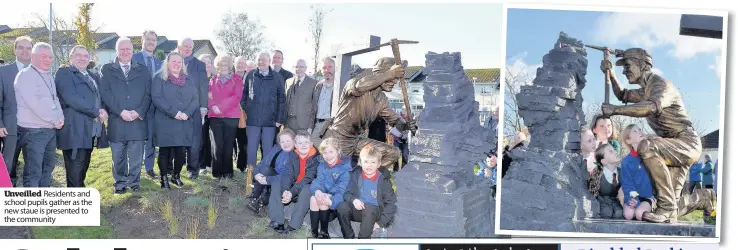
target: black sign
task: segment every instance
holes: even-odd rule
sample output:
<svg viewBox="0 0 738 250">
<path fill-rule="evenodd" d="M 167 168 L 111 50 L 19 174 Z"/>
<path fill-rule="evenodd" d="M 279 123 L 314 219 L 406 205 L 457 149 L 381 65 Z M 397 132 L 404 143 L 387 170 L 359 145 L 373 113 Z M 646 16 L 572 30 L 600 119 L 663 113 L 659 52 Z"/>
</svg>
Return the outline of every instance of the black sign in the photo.
<svg viewBox="0 0 738 250">
<path fill-rule="evenodd" d="M 559 250 L 560 244 L 523 244 L 508 243 L 504 244 L 420 244 L 420 250 Z"/>
</svg>

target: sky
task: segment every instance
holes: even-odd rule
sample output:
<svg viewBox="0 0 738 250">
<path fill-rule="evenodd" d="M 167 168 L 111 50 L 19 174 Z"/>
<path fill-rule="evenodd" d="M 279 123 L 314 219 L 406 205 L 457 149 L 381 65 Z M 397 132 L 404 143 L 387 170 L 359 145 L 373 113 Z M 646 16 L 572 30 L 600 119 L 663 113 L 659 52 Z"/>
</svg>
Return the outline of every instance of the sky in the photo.
<svg viewBox="0 0 738 250">
<path fill-rule="evenodd" d="M 328 56 L 333 45 L 340 44 L 348 50 L 353 44 L 367 43 L 370 35 L 380 36 L 383 43 L 392 38 L 419 41 L 418 45 L 401 45 L 401 57 L 411 65 L 425 66 L 425 55 L 428 51 L 439 52 L 461 52 L 464 68 L 498 68 L 502 65 L 500 43 L 502 4 L 400 4 L 384 3 L 380 4 L 325 4 L 323 8 L 331 10 L 326 17 L 321 57 Z M 146 29 L 152 29 L 170 39 L 188 36 L 194 39 L 210 39 L 217 48 L 220 43 L 215 37 L 222 15 L 228 12 L 244 12 L 265 26 L 264 35 L 277 48 L 284 52 L 285 67 L 291 68 L 298 59 L 306 59 L 309 69 L 313 68 L 308 22 L 311 11 L 309 4 L 283 3 L 237 3 L 213 1 L 199 5 L 177 5 L 170 2 L 149 1 L 120 4 L 112 1 L 94 4 L 92 11 L 92 27 L 100 27 L 102 32 L 115 32 L 122 36 L 138 36 Z M 48 13 L 49 7 L 47 3 L 24 3 L 23 8 L 11 6 L 7 9 L 20 9 L 24 11 L 10 12 L 4 11 L 0 18 L 0 23 L 13 27 L 26 26 L 33 17 L 32 13 Z M 379 51 L 355 56 L 352 62 L 369 69 L 379 57 L 392 56 L 391 48 L 387 46 Z M 54 8 L 58 15 L 71 20 L 76 13 L 76 3 L 54 3 Z M 176 11 L 181 18 L 161 17 L 168 10 Z M 19 3 L 11 0 L 10 5 Z M 143 17 L 153 17 L 149 21 Z"/>
<path fill-rule="evenodd" d="M 696 124 L 697 129 L 709 133 L 719 128 L 720 116 L 721 79 L 722 75 L 721 62 L 723 40 L 706 38 L 679 36 L 680 14 L 664 14 L 559 10 L 509 9 L 507 16 L 506 66 L 513 74 L 522 71 L 535 74 L 536 68 L 541 66 L 543 56 L 552 49 L 561 31 L 588 44 L 620 49 L 638 47 L 646 49 L 652 56 L 654 63 L 653 71 L 668 79 L 679 89 L 691 120 Z M 587 49 L 588 70 L 586 76 L 587 84 L 583 91 L 585 112 L 590 104 L 604 102 L 604 74 L 599 68 L 604 55 L 600 51 Z M 632 89 L 638 87 L 629 84 L 622 73 L 622 67 L 615 66 L 614 70 L 622 87 Z M 623 104 L 611 92 L 610 103 L 617 105 Z M 616 58 L 612 55 L 610 59 L 614 63 Z"/>
</svg>

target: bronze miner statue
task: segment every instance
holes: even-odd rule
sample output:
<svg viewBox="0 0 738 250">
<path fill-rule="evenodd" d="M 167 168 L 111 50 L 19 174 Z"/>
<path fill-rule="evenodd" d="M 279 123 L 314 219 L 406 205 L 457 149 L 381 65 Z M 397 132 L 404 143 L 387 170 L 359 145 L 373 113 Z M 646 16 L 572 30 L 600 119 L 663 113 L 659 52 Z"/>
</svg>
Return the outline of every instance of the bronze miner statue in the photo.
<svg viewBox="0 0 738 250">
<path fill-rule="evenodd" d="M 644 214 L 644 220 L 658 223 L 667 222 L 674 223 L 678 221 L 678 210 L 686 207 L 690 197 L 680 198 L 689 168 L 695 162 L 699 159 L 702 147 L 700 139 L 695 131 L 684 106 L 682 98 L 678 90 L 673 83 L 652 72 L 653 60 L 650 54 L 646 50 L 639 48 L 630 48 L 615 56 L 620 57 L 615 64 L 623 67 L 623 73 L 630 84 L 639 85 L 639 89 L 622 89 L 612 71 L 612 63 L 606 59 L 602 61 L 601 68 L 607 75 L 609 71 L 613 93 L 624 105 L 603 104 L 601 108 L 604 116 L 620 115 L 646 118 L 649 125 L 657 136 L 651 137 L 641 142 L 637 150 L 652 179 L 657 195 L 656 210 Z"/>
<path fill-rule="evenodd" d="M 381 166 L 384 172 L 398 160 L 401 154 L 396 147 L 387 143 L 366 138 L 365 133 L 373 121 L 378 117 L 383 118 L 390 126 L 394 126 L 399 130 L 417 130 L 416 121 L 406 121 L 399 116 L 390 108 L 388 99 L 384 92 L 391 92 L 397 79 L 404 77 L 405 70 L 403 65 L 395 65 L 395 58 L 385 57 L 378 60 L 374 66 L 371 74 L 361 77 L 352 78 L 346 84 L 341 94 L 337 112 L 333 119 L 327 121 L 322 138 L 335 137 L 341 142 L 342 154 L 348 156 L 357 156 L 362 148 L 371 144 L 382 152 Z"/>
</svg>

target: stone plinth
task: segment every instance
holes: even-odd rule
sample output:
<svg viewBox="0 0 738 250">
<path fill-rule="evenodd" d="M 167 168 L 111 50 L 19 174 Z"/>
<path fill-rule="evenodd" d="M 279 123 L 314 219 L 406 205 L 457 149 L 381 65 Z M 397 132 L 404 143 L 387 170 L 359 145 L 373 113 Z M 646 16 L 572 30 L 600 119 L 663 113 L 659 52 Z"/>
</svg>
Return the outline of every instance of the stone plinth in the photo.
<svg viewBox="0 0 738 250">
<path fill-rule="evenodd" d="M 459 53 L 446 53 L 440 54 L 429 52 L 426 56 L 424 91 L 425 106 L 418 119 L 420 128 L 411 141 L 409 163 L 397 173 L 395 180 L 398 199 L 398 210 L 394 224 L 390 229 L 390 237 L 492 237 L 494 233 L 494 203 L 489 182 L 473 174 L 473 166 L 480 160 L 486 158 L 485 154 L 496 145 L 496 137 L 491 130 L 483 128 L 479 123 L 478 104 L 474 99 L 474 90 L 473 85 L 464 74 Z"/>
</svg>

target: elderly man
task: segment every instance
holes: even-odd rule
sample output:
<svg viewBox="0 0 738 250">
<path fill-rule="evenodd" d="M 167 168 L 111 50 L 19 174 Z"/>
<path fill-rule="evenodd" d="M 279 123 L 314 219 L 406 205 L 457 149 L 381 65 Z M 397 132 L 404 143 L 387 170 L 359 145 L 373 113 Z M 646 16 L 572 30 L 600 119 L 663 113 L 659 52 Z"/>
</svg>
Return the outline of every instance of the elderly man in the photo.
<svg viewBox="0 0 738 250">
<path fill-rule="evenodd" d="M 192 140 L 192 144 L 187 153 L 187 169 L 190 174 L 190 179 L 196 179 L 199 174 L 200 154 L 202 135 L 203 120 L 208 111 L 208 82 L 206 66 L 203 62 L 193 56 L 194 43 L 191 38 L 185 38 L 180 40 L 177 49 L 178 52 L 184 56 L 184 62 L 187 72 L 188 78 L 193 79 L 197 86 L 199 103 L 200 105 L 200 117 L 193 117 L 194 128 Z"/>
<path fill-rule="evenodd" d="M 84 183 L 89 165 L 92 152 L 96 142 L 98 147 L 107 147 L 107 138 L 103 138 L 104 134 L 104 127 L 102 123 L 108 120 L 108 114 L 102 107 L 98 84 L 100 80 L 97 76 L 88 71 L 87 67 L 90 61 L 90 54 L 86 47 L 78 45 L 71 49 L 69 59 L 71 65 L 59 69 L 55 77 L 56 86 L 62 110 L 66 119 L 66 125 L 57 132 L 58 148 L 63 152 L 67 183 L 67 187 L 85 187 Z"/>
<path fill-rule="evenodd" d="M 656 208 L 654 212 L 646 212 L 643 216 L 644 220 L 657 223 L 668 222 L 674 223 L 678 221 L 678 210 L 687 206 L 688 196 L 686 199 L 680 198 L 687 175 L 690 166 L 700 158 L 702 148 L 700 139 L 697 135 L 685 108 L 679 91 L 673 83 L 651 71 L 653 64 L 652 56 L 646 51 L 640 48 L 630 48 L 616 56 L 621 57 L 615 64 L 623 67 L 623 72 L 629 83 L 641 87 L 637 89 L 622 89 L 612 71 L 612 63 L 608 60 L 603 60 L 601 66 L 603 72 L 609 73 L 614 95 L 626 105 L 602 104 L 602 112 L 604 116 L 620 115 L 645 118 L 657 136 L 643 140 L 638 146 L 637 151 L 650 175 L 655 189 L 658 194 Z"/>
<path fill-rule="evenodd" d="M 37 43 L 32 50 L 32 65 L 20 71 L 16 78 L 14 83 L 17 105 L 18 130 L 24 161 L 23 186 L 27 188 L 38 187 L 49 187 L 51 183 L 51 175 L 56 163 L 56 131 L 64 126 L 64 116 L 56 91 L 54 79 L 50 71 L 53 60 L 53 54 L 51 46 L 45 43 Z"/>
<path fill-rule="evenodd" d="M 313 98 L 316 112 L 315 117 L 316 124 L 313 127 L 313 131 L 318 131 L 315 133 L 311 133 L 311 140 L 316 148 L 318 148 L 321 141 L 320 135 L 320 131 L 323 131 L 325 121 L 329 120 L 332 116 L 331 110 L 332 106 L 333 89 L 334 83 L 335 62 L 329 57 L 327 57 L 322 60 L 323 64 L 322 69 L 322 74 L 325 78 L 317 83 L 313 92 Z"/>
<path fill-rule="evenodd" d="M 142 41 L 142 51 L 133 55 L 132 60 L 146 66 L 149 70 L 153 78 L 160 69 L 162 65 L 162 61 L 155 57 L 154 53 L 155 51 L 158 39 L 157 35 L 153 30 L 148 30 L 143 32 Z M 156 149 L 153 143 L 153 133 L 149 132 L 148 137 L 144 146 L 144 163 L 146 172 L 149 177 L 153 179 L 159 178 L 154 172 L 154 160 L 156 152 Z M 148 131 L 153 131 L 153 120 L 155 108 L 152 101 L 146 116 Z"/>
<path fill-rule="evenodd" d="M 314 126 L 317 109 L 317 99 L 313 99 L 313 92 L 318 81 L 306 75 L 307 66 L 305 61 L 301 59 L 296 62 L 295 68 L 296 76 L 286 81 L 288 86 L 286 96 L 287 117 L 286 126 L 294 131 L 304 131 L 311 133 Z"/>
<path fill-rule="evenodd" d="M 129 187 L 134 192 L 138 191 L 143 158 L 142 154 L 145 142 L 148 138 L 148 126 L 145 118 L 151 103 L 151 85 L 152 79 L 151 74 L 146 66 L 132 61 L 133 45 L 130 39 L 126 37 L 120 37 L 116 43 L 116 57 L 115 61 L 104 65 L 101 70 L 100 94 L 103 104 L 109 112 L 108 134 L 113 160 L 114 194 L 124 194 Z"/>
<path fill-rule="evenodd" d="M 248 115 L 246 131 L 249 139 L 247 146 L 248 166 L 255 166 L 257 147 L 261 144 L 262 151 L 268 153 L 275 144 L 275 140 L 277 128 L 281 126 L 285 119 L 285 91 L 283 87 L 284 79 L 269 67 L 270 59 L 268 53 L 260 53 L 258 60 L 258 68 L 250 73 L 246 76 L 244 88 L 240 104 L 242 109 L 246 111 Z"/>
<path fill-rule="evenodd" d="M 16 62 L 0 67 L 0 146 L 5 163 L 8 169 L 9 175 L 14 186 L 19 186 L 17 179 L 17 163 L 20 152 L 20 147 L 18 147 L 17 116 L 17 105 L 14 87 L 14 82 L 17 74 L 22 70 L 31 64 L 31 53 L 33 45 L 31 39 L 25 36 L 17 37 L 14 43 L 14 53 L 16 57 Z"/>
</svg>

